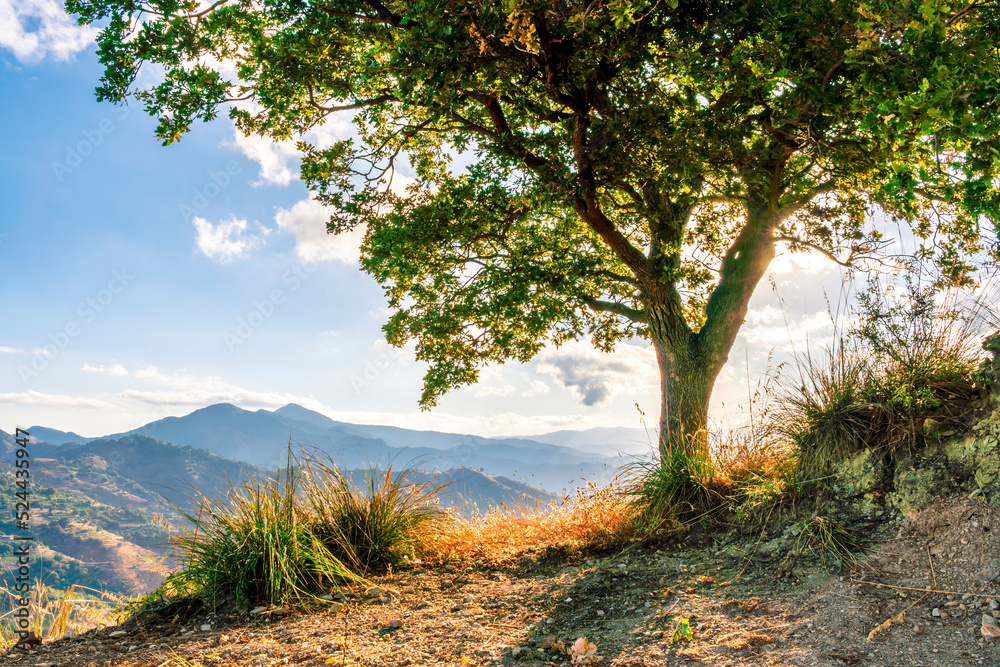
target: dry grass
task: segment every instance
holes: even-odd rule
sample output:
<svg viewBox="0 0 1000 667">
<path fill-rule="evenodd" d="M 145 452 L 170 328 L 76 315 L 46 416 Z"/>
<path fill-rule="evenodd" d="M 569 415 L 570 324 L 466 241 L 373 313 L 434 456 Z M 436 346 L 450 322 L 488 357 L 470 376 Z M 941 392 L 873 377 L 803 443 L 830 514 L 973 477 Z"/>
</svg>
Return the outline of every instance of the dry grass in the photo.
<svg viewBox="0 0 1000 667">
<path fill-rule="evenodd" d="M 519 554 L 549 547 L 568 547 L 574 549 L 600 549 L 624 544 L 634 532 L 635 510 L 625 497 L 612 486 L 599 487 L 591 481 L 586 489 L 578 489 L 575 495 L 549 506 L 507 506 L 493 507 L 483 514 L 476 514 L 469 518 L 457 518 L 424 537 L 421 556 L 431 562 L 454 560 L 465 561 L 479 559 L 490 562 L 503 562 L 516 558 Z"/>
<path fill-rule="evenodd" d="M 125 600 L 119 596 L 107 592 L 89 591 L 100 597 L 88 597 L 82 594 L 85 588 L 73 585 L 62 592 L 37 583 L 31 590 L 28 599 L 29 631 L 42 640 L 59 639 L 114 624 L 114 611 L 122 606 Z M 8 610 L 0 618 L 0 649 L 5 649 L 19 641 L 15 631 L 17 624 L 14 614 L 19 607 L 20 594 L 5 587 L 0 587 L 0 598 L 4 599 L 3 607 Z"/>
</svg>

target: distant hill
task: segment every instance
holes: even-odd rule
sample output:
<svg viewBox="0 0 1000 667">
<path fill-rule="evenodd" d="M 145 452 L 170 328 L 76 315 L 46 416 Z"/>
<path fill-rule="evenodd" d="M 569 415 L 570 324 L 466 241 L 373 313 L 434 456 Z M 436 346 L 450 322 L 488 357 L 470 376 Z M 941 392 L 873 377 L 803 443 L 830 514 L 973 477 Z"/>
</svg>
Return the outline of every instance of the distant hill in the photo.
<svg viewBox="0 0 1000 667">
<path fill-rule="evenodd" d="M 603 453 L 521 438 L 486 438 L 478 436 L 344 423 L 294 404 L 287 405 L 275 411 L 261 410 L 249 411 L 230 404 L 215 404 L 181 417 L 170 417 L 155 421 L 127 432 L 105 437 L 116 440 L 128 435 L 144 434 L 164 441 L 205 449 L 226 458 L 264 468 L 276 468 L 284 465 L 289 442 L 329 453 L 343 468 L 352 469 L 376 466 L 416 464 L 425 469 L 441 471 L 464 468 L 519 480 L 534 487 L 556 491 L 582 485 L 589 479 L 602 479 L 620 465 L 612 450 Z"/>
<path fill-rule="evenodd" d="M 85 443 L 95 439 L 85 437 L 73 432 L 68 432 L 36 425 L 28 429 L 32 442 L 44 442 L 54 444 L 79 443 Z"/>
<path fill-rule="evenodd" d="M 583 451 L 610 456 L 619 453 L 630 455 L 642 455 L 655 450 L 656 432 L 651 429 L 617 427 L 615 428 L 598 427 L 584 430 L 563 430 L 540 435 L 524 436 L 528 439 L 548 444 L 570 447 Z"/>
<path fill-rule="evenodd" d="M 168 562 L 161 555 L 170 553 L 168 542 L 170 526 L 157 516 L 167 520 L 175 532 L 186 525 L 174 506 L 192 510 L 197 493 L 223 499 L 232 482 L 273 476 L 276 471 L 225 458 L 206 449 L 169 443 L 147 435 L 135 434 L 112 438 L 99 438 L 83 444 L 32 443 L 31 534 L 36 538 L 38 562 L 37 575 L 49 586 L 60 589 L 74 583 L 130 596 L 146 593 L 161 582 Z M 559 497 L 503 477 L 460 468 L 451 470 L 414 472 L 411 478 L 415 483 L 427 482 L 433 487 L 448 485 L 438 496 L 442 505 L 470 512 L 498 505 L 531 507 L 556 501 Z M 12 520 L 12 507 L 7 503 L 0 514 L 0 538 L 19 533 Z M 9 465 L 0 465 L 0 484 L 14 489 L 13 469 Z M 15 444 L 13 436 L 0 430 L 0 445 L 13 451 Z M 0 561 L 0 586 L 11 564 Z M 355 469 L 350 475 L 361 483 L 366 473 Z"/>
</svg>

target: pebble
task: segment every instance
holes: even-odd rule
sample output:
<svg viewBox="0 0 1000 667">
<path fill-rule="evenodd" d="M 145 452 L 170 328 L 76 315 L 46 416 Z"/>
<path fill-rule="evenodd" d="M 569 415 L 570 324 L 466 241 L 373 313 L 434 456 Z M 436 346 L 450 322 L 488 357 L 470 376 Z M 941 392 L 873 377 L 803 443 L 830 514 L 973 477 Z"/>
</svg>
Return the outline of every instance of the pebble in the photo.
<svg viewBox="0 0 1000 667">
<path fill-rule="evenodd" d="M 212 629 L 210 624 L 204 624 L 200 626 L 200 630 L 203 632 L 208 632 Z"/>
<path fill-rule="evenodd" d="M 387 595 L 387 590 L 379 586 L 372 586 L 365 591 L 365 596 L 372 598 L 378 598 L 383 597 Z"/>
<path fill-rule="evenodd" d="M 932 611 L 932 616 L 935 617 L 941 617 L 941 611 L 939 608 L 935 607 Z"/>
<path fill-rule="evenodd" d="M 517 659 L 526 652 L 522 647 L 514 647 L 511 654 L 513 658 Z"/>
</svg>

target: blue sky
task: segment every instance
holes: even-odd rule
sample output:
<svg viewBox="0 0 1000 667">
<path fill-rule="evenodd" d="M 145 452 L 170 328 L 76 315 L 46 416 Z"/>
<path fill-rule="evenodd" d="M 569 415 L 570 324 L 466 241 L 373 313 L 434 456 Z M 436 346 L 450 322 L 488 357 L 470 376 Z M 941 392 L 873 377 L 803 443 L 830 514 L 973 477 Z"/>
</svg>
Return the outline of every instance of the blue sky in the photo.
<svg viewBox="0 0 1000 667">
<path fill-rule="evenodd" d="M 97 103 L 93 91 L 101 75 L 90 30 L 77 27 L 54 0 L 0 0 L 0 199 L 0 303 L 0 429 L 39 424 L 97 436 L 226 400 L 251 410 L 296 402 L 343 420 L 492 435 L 531 434 L 566 428 L 640 425 L 635 403 L 655 422 L 659 387 L 652 352 L 644 341 L 621 345 L 613 356 L 594 352 L 586 341 L 541 353 L 533 362 L 486 369 L 479 384 L 451 393 L 430 413 L 416 409 L 424 367 L 414 362 L 412 350 L 389 348 L 380 333 L 388 314 L 380 286 L 356 267 L 357 239 L 326 236 L 323 213 L 299 180 L 292 149 L 237 135 L 228 118 L 197 127 L 178 144 L 163 148 L 153 136 L 154 122 L 139 108 Z M 840 275 L 831 264 L 806 257 L 779 257 L 756 295 L 746 325 L 716 388 L 714 415 L 732 413 L 760 378 L 771 351 L 812 334 L 817 343 L 829 323 L 821 286 L 836 290 Z M 322 129 L 327 139 L 350 131 L 346 122 L 333 122 Z M 772 278 L 786 304 L 780 309 L 768 283 Z"/>
</svg>

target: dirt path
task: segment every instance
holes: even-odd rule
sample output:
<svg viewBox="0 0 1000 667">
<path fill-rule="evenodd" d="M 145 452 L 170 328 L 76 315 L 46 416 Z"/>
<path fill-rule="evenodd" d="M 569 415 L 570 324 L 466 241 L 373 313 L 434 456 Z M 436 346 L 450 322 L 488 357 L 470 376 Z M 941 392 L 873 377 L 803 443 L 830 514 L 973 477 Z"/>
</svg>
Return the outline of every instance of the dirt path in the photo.
<svg viewBox="0 0 1000 667">
<path fill-rule="evenodd" d="M 274 665 L 399 667 L 429 665 L 569 665 L 572 658 L 565 653 L 583 635 L 596 646 L 601 665 L 638 667 L 660 665 L 776 666 L 835 665 L 901 667 L 1000 664 L 1000 639 L 990 642 L 982 637 L 982 614 L 1000 615 L 1000 508 L 961 498 L 935 503 L 903 526 L 898 535 L 873 548 L 855 570 L 830 577 L 779 566 L 733 545 L 719 544 L 700 549 L 633 552 L 572 564 L 525 559 L 508 569 L 475 565 L 440 569 L 420 568 L 378 580 L 370 594 L 314 610 L 278 610 L 270 614 L 229 606 L 216 614 L 177 606 L 111 628 L 4 656 L 3 664 L 43 667 L 231 665 L 265 667 Z M 693 639 L 670 642 L 681 618 L 688 619 Z M 870 631 L 902 612 L 903 616 L 867 641 Z"/>
</svg>

